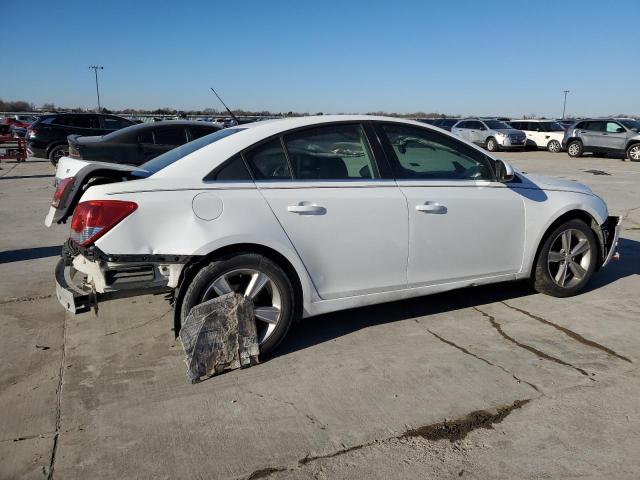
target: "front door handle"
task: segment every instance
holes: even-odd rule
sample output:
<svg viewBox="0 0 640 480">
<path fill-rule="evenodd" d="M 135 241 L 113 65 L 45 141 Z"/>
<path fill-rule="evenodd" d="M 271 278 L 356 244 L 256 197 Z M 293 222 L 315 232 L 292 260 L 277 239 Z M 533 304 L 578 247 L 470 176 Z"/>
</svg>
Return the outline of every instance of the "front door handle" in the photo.
<svg viewBox="0 0 640 480">
<path fill-rule="evenodd" d="M 295 213 L 302 215 L 322 215 L 326 213 L 326 208 L 313 204 L 300 204 L 296 205 L 291 205 L 287 207 L 288 212 Z"/>
<path fill-rule="evenodd" d="M 434 214 L 446 214 L 447 210 L 446 206 L 435 203 L 426 203 L 422 205 L 416 205 L 415 209 L 419 212 L 429 213 Z"/>
</svg>

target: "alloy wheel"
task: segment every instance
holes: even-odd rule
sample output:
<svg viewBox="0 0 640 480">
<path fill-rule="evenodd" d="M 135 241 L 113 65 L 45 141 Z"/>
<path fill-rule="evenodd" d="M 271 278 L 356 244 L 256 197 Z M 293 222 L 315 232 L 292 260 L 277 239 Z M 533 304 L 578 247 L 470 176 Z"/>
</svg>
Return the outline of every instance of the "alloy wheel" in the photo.
<svg viewBox="0 0 640 480">
<path fill-rule="evenodd" d="M 568 229 L 559 233 L 552 242 L 548 254 L 548 268 L 550 276 L 557 285 L 563 288 L 571 288 L 581 282 L 586 276 L 592 261 L 593 257 L 590 244 L 586 235 L 579 230 L 573 229 Z"/>
<path fill-rule="evenodd" d="M 577 156 L 579 153 L 579 146 L 576 144 L 574 143 L 569 146 L 568 153 L 573 156 Z"/>
<path fill-rule="evenodd" d="M 629 151 L 629 159 L 635 161 L 640 161 L 640 144 L 632 147 Z"/>
<path fill-rule="evenodd" d="M 275 282 L 265 273 L 258 270 L 245 268 L 232 270 L 221 275 L 208 285 L 202 296 L 201 303 L 218 296 L 233 292 L 243 295 L 253 301 L 259 345 L 265 342 L 273 333 L 281 317 L 281 301 L 282 295 Z"/>
<path fill-rule="evenodd" d="M 556 153 L 560 151 L 561 147 L 560 143 L 556 140 L 552 140 L 549 144 L 548 146 L 548 150 L 553 153 Z"/>
</svg>

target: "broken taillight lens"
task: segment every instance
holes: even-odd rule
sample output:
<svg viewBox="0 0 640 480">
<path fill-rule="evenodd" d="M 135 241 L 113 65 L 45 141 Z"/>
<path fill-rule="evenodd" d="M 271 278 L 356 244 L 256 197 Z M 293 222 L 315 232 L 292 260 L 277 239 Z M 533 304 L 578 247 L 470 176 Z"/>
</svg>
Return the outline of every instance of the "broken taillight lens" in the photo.
<svg viewBox="0 0 640 480">
<path fill-rule="evenodd" d="M 56 186 L 56 189 L 54 193 L 53 198 L 51 205 L 56 208 L 59 206 L 61 201 L 71 189 L 75 181 L 75 177 L 69 177 L 59 181 Z"/>
<path fill-rule="evenodd" d="M 85 246 L 94 242 L 121 221 L 137 209 L 137 204 L 133 202 L 112 200 L 93 200 L 79 203 L 75 209 L 71 224 L 70 238 L 81 246 Z"/>
</svg>

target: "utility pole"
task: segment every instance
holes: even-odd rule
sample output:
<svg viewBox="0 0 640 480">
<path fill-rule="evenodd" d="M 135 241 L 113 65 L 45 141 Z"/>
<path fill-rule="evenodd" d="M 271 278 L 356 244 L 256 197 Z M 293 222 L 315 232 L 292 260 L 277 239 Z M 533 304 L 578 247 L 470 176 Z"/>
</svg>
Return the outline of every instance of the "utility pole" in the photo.
<svg viewBox="0 0 640 480">
<path fill-rule="evenodd" d="M 566 103 L 567 95 L 570 91 L 569 90 L 565 90 L 563 91 L 564 95 L 564 100 L 563 109 L 562 118 L 564 121 L 566 108 Z"/>
<path fill-rule="evenodd" d="M 89 66 L 89 69 L 93 69 L 94 71 L 95 76 L 96 88 L 98 107 L 98 113 L 100 113 L 101 109 L 99 91 L 98 79 L 97 72 L 98 69 L 103 70 L 104 68 L 103 66 L 99 66 L 93 65 L 95 66 Z"/>
</svg>

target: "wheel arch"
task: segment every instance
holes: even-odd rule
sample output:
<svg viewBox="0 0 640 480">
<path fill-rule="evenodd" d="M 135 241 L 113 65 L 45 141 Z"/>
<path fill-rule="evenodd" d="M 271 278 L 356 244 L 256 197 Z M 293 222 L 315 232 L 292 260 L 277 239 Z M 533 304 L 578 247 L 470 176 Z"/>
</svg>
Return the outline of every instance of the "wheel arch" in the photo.
<svg viewBox="0 0 640 480">
<path fill-rule="evenodd" d="M 284 270 L 292 284 L 294 291 L 296 310 L 294 318 L 300 319 L 305 309 L 305 302 L 309 297 L 303 285 L 303 280 L 300 273 L 294 266 L 290 259 L 273 248 L 262 244 L 246 242 L 225 245 L 214 250 L 203 256 L 198 257 L 186 264 L 182 270 L 175 290 L 173 303 L 174 311 L 174 332 L 177 337 L 181 326 L 180 311 L 185 288 L 203 266 L 217 260 L 221 260 L 237 254 L 246 253 L 253 253 L 262 255 L 274 262 Z"/>
<path fill-rule="evenodd" d="M 48 158 L 52 150 L 57 147 L 60 146 L 67 144 L 67 141 L 56 140 L 47 145 L 45 152 L 46 151 L 47 158 Z"/>
<path fill-rule="evenodd" d="M 603 261 L 605 248 L 604 239 L 600 225 L 594 216 L 584 209 L 574 208 L 558 215 L 546 228 L 537 243 L 535 254 L 531 263 L 528 268 L 529 276 L 533 275 L 542 247 L 552 231 L 556 229 L 561 224 L 574 219 L 582 220 L 594 233 L 598 242 L 600 250 L 596 267 L 596 271 L 599 269 Z"/>
</svg>

